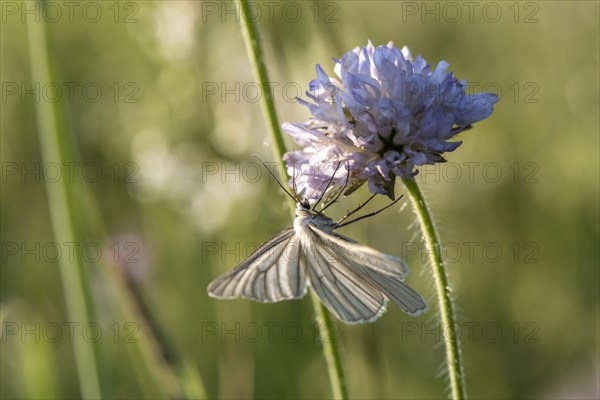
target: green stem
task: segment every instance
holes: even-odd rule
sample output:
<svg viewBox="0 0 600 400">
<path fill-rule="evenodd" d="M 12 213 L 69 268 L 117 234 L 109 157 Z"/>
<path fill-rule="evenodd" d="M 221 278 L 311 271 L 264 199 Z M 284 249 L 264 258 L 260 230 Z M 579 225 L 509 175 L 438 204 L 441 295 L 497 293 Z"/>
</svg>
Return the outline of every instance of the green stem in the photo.
<svg viewBox="0 0 600 400">
<path fill-rule="evenodd" d="M 254 74 L 261 87 L 262 99 L 261 103 L 266 121 L 269 125 L 269 131 L 272 138 L 275 142 L 275 148 L 277 159 L 282 159 L 287 149 L 280 128 L 270 87 L 268 74 L 264 60 L 264 56 L 258 32 L 258 28 L 253 20 L 254 17 L 248 15 L 249 6 L 252 0 L 241 0 L 239 9 L 241 13 L 240 17 L 242 29 L 247 51 L 250 58 Z"/>
<path fill-rule="evenodd" d="M 39 101 L 35 104 L 37 127 L 43 164 L 54 163 L 63 166 L 73 161 L 69 138 L 65 127 L 65 123 L 60 104 L 46 101 Z M 72 182 L 61 178 L 58 182 L 46 182 L 48 202 L 54 238 L 59 243 L 82 243 L 80 232 L 77 228 L 75 215 L 77 206 Z M 90 290 L 88 286 L 85 267 L 80 256 L 71 258 L 61 257 L 59 264 L 67 311 L 69 319 L 84 326 L 92 321 L 92 310 Z M 43 85 L 49 82 L 55 82 L 50 66 L 46 33 L 43 19 L 36 23 L 33 18 L 27 18 L 28 38 L 32 76 L 32 81 Z M 80 339 L 74 341 L 75 362 L 80 384 L 82 397 L 88 399 L 101 399 L 101 395 L 96 352 L 93 343 Z"/>
<path fill-rule="evenodd" d="M 320 339 L 323 344 L 323 350 L 329 372 L 333 396 L 334 399 L 349 399 L 347 387 L 343 371 L 342 359 L 337 345 L 338 335 L 329 311 L 321 302 L 315 293 L 311 291 L 311 297 L 317 317 L 317 321 Z"/>
<path fill-rule="evenodd" d="M 446 339 L 446 359 L 451 388 L 452 399 L 466 399 L 465 379 L 462 362 L 460 344 L 460 339 L 455 333 L 456 319 L 450 287 L 448 281 L 448 277 L 440 249 L 440 242 L 430 213 L 421 190 L 413 179 L 405 178 L 403 182 L 407 190 L 420 224 L 422 233 L 426 241 L 433 273 L 443 327 L 448 327 L 451 334 Z"/>
<path fill-rule="evenodd" d="M 263 94 L 261 103 L 265 117 L 269 125 L 269 132 L 275 143 L 276 157 L 281 160 L 286 151 L 286 147 L 277 117 L 274 103 L 270 91 L 269 80 L 257 27 L 252 16 L 248 15 L 250 0 L 241 0 L 239 9 L 241 13 L 240 19 L 247 51 L 250 57 L 255 77 L 259 82 Z M 329 312 L 313 294 L 312 300 L 318 323 L 324 349 L 323 349 L 332 388 L 334 399 L 348 399 L 348 395 L 341 358 L 337 342 L 331 316 Z M 295 205 L 291 204 L 291 209 L 293 214 Z"/>
</svg>

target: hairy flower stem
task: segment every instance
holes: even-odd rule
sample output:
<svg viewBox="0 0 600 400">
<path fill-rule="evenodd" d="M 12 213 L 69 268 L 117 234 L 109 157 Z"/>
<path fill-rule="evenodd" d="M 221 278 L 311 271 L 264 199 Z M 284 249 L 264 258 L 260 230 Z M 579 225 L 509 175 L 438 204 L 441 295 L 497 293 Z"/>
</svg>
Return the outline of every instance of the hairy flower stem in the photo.
<svg viewBox="0 0 600 400">
<path fill-rule="evenodd" d="M 242 29 L 247 51 L 250 58 L 254 74 L 261 87 L 263 95 L 261 103 L 269 128 L 270 135 L 275 143 L 275 151 L 277 159 L 282 159 L 286 149 L 276 112 L 274 103 L 269 90 L 269 80 L 257 27 L 252 16 L 248 15 L 250 0 L 241 0 L 239 9 Z M 323 344 L 323 348 L 333 393 L 334 399 L 348 399 L 348 395 L 341 358 L 330 313 L 320 302 L 316 296 L 311 295 L 313 306 L 317 317 L 318 327 Z M 291 210 L 294 215 L 295 205 L 291 203 Z"/>
<path fill-rule="evenodd" d="M 438 236 L 430 213 L 423 195 L 416 182 L 410 178 L 402 178 L 406 187 L 427 245 L 438 299 L 438 305 L 441 317 L 441 321 L 444 327 L 449 327 L 449 334 L 445 341 L 446 351 L 446 360 L 450 382 L 452 399 L 466 399 L 465 379 L 462 362 L 459 336 L 455 335 L 456 320 L 453 302 L 447 274 L 441 254 L 441 248 Z"/>
</svg>

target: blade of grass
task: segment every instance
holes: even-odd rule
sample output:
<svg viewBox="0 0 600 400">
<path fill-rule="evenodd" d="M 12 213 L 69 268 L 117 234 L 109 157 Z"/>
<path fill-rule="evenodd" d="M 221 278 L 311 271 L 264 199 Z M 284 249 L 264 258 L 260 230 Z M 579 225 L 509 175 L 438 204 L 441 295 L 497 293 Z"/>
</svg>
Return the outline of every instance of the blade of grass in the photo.
<svg viewBox="0 0 600 400">
<path fill-rule="evenodd" d="M 138 329 L 135 339 L 125 347 L 133 364 L 133 369 L 145 397 L 171 398 L 186 395 L 191 398 L 204 398 L 203 386 L 197 370 L 187 360 L 181 365 L 170 365 L 161 356 L 165 352 L 140 310 L 120 271 L 103 258 L 99 270 L 104 289 L 110 292 L 108 298 L 113 299 L 114 314 L 126 321 L 136 320 Z M 54 183 L 47 182 L 48 199 L 54 236 L 57 243 L 83 243 L 86 233 L 98 243 L 106 242 L 107 235 L 95 202 L 84 182 L 63 179 Z M 64 113 L 60 102 L 36 102 L 36 116 L 42 156 L 44 164 L 51 162 L 61 165 L 75 160 Z M 61 257 L 60 269 L 69 319 L 84 326 L 93 320 L 91 297 L 84 263 L 77 257 L 70 262 L 67 257 Z M 28 38 L 33 82 L 45 83 L 57 81 L 50 64 L 48 41 L 43 19 L 40 23 L 28 18 Z M 91 341 L 75 340 L 74 347 L 82 398 L 101 398 L 99 371 L 100 367 L 96 349 Z M 85 224 L 81 222 L 80 205 L 84 201 L 86 205 Z"/>
<path fill-rule="evenodd" d="M 275 108 L 274 102 L 270 94 L 269 80 L 257 26 L 252 16 L 248 14 L 251 2 L 250 0 L 241 0 L 238 9 L 247 51 L 251 61 L 255 77 L 260 85 L 263 94 L 261 102 L 265 118 L 268 124 L 270 136 L 276 144 L 274 148 L 276 157 L 281 161 L 286 150 Z M 329 312 L 313 293 L 311 297 L 316 316 L 321 339 L 334 399 L 348 399 L 348 394 L 344 374 L 342 362 L 337 340 L 331 339 L 336 337 L 336 333 L 333 329 L 332 319 Z M 291 213 L 295 216 L 295 204 L 291 203 Z"/>
<path fill-rule="evenodd" d="M 55 163 L 62 166 L 73 160 L 68 136 L 64 124 L 65 119 L 58 102 L 39 101 L 35 104 L 37 127 L 43 164 Z M 85 268 L 79 253 L 73 257 L 61 257 L 59 263 L 60 272 L 69 319 L 84 326 L 93 321 L 90 290 L 88 284 Z M 54 238 L 57 243 L 82 243 L 75 219 L 76 207 L 72 184 L 66 179 L 61 179 L 56 182 L 46 181 L 47 196 Z M 88 399 L 101 399 L 98 360 L 94 343 L 79 337 L 73 341 L 75 360 L 82 397 Z M 45 24 L 42 18 L 38 23 L 32 18 L 27 18 L 28 41 L 31 65 L 32 81 L 43 85 L 50 82 L 55 82 L 49 61 L 48 49 Z"/>
</svg>

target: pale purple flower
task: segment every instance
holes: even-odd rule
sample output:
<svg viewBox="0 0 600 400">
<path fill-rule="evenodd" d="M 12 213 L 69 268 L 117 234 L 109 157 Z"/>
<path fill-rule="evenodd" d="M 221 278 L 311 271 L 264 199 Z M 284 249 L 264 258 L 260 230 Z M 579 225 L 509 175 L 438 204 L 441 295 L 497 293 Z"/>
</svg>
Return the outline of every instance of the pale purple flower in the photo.
<svg viewBox="0 0 600 400">
<path fill-rule="evenodd" d="M 441 60 L 433 71 L 419 54 L 414 61 L 408 48 L 398 49 L 391 43 L 375 48 L 370 41 L 366 47 L 360 47 L 344 54 L 340 60 L 335 60 L 335 72 L 339 79 L 330 76 L 317 64 L 317 79 L 311 81 L 307 95 L 312 101 L 297 100 L 309 108 L 313 118 L 301 123 L 284 123 L 282 127 L 303 149 L 286 153 L 284 160 L 296 191 L 313 203 L 327 192 L 336 193 L 346 185 L 349 193 L 367 181 L 370 192 L 394 197 L 395 177 L 411 177 L 418 173 L 418 166 L 445 161 L 442 154 L 456 149 L 462 142 L 450 140 L 458 133 L 471 127 L 472 123 L 482 120 L 490 116 L 499 97 L 490 93 L 466 94 L 466 81 L 458 81 L 451 72 L 447 72 L 449 64 Z"/>
</svg>

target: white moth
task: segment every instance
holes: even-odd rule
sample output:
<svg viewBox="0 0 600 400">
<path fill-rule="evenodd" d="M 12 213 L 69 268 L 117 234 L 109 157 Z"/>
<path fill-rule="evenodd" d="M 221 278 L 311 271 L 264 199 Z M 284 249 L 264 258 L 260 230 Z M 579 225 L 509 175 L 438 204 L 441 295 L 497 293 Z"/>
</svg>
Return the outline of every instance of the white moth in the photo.
<svg viewBox="0 0 600 400">
<path fill-rule="evenodd" d="M 207 290 L 210 296 L 223 299 L 244 298 L 262 302 L 274 302 L 291 299 L 299 299 L 305 296 L 307 287 L 311 287 L 324 305 L 341 320 L 349 324 L 372 322 L 385 312 L 388 298 L 407 314 L 418 315 L 427 311 L 427 304 L 419 294 L 402 282 L 411 271 L 402 259 L 384 254 L 337 233 L 333 230 L 349 223 L 340 224 L 350 213 L 338 223 L 320 212 L 313 211 L 307 201 L 297 202 L 294 226 L 280 233 L 265 243 L 239 265 L 210 284 Z"/>
</svg>

